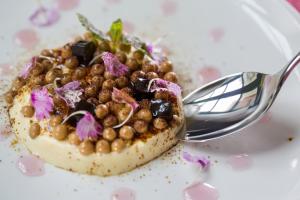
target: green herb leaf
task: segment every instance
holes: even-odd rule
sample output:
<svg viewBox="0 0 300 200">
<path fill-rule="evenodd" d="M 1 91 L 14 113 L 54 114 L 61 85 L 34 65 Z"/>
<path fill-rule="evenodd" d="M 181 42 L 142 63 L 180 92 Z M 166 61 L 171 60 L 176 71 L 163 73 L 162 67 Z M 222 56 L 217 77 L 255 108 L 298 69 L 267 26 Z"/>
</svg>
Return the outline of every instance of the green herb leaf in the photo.
<svg viewBox="0 0 300 200">
<path fill-rule="evenodd" d="M 142 51 L 143 52 L 148 56 L 151 58 L 152 58 L 152 56 L 150 52 L 148 50 L 146 46 L 146 43 L 140 40 L 138 37 L 134 36 L 127 36 L 125 37 L 124 37 L 123 41 L 124 43 L 128 43 L 135 48 Z"/>
<path fill-rule="evenodd" d="M 88 19 L 84 16 L 78 13 L 77 14 L 78 18 L 81 24 L 85 29 L 86 27 L 86 30 L 92 33 L 96 39 L 103 40 L 107 40 L 107 36 L 101 31 L 96 28 L 95 27 L 94 25 L 90 23 Z"/>
<path fill-rule="evenodd" d="M 119 20 L 114 21 L 111 26 L 109 32 L 109 34 L 113 43 L 116 44 L 120 42 L 122 38 L 123 24 L 121 20 L 122 19 L 117 19 Z"/>
</svg>

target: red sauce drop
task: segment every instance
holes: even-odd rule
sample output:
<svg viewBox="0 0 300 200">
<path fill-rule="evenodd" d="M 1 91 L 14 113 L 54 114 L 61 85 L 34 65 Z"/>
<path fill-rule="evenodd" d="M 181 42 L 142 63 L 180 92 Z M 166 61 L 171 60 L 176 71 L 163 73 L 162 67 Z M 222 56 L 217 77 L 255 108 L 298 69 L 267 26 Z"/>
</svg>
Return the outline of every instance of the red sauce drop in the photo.
<svg viewBox="0 0 300 200">
<path fill-rule="evenodd" d="M 44 162 L 37 157 L 32 155 L 23 155 L 22 157 L 21 155 L 17 161 L 17 167 L 21 172 L 23 174 L 27 176 L 41 176 L 45 174 L 44 163 Z"/>
<path fill-rule="evenodd" d="M 31 49 L 35 47 L 38 43 L 39 42 L 39 38 L 36 32 L 32 29 L 23 29 L 19 31 L 15 34 L 15 40 L 16 44 L 26 49 Z"/>
<path fill-rule="evenodd" d="M 223 28 L 215 28 L 211 30 L 209 34 L 210 34 L 211 39 L 216 43 L 220 42 L 224 35 L 224 33 L 225 33 Z"/>
<path fill-rule="evenodd" d="M 123 23 L 123 27 L 125 32 L 129 33 L 129 34 L 134 32 L 135 26 L 134 28 L 134 24 L 126 20 L 124 20 Z"/>
<path fill-rule="evenodd" d="M 184 200 L 217 200 L 219 197 L 218 191 L 212 186 L 206 183 L 202 183 L 201 182 L 193 184 L 185 189 L 184 190 Z"/>
<path fill-rule="evenodd" d="M 235 155 L 230 157 L 227 161 L 227 162 L 232 168 L 233 169 L 237 171 L 247 170 L 247 169 L 251 168 L 253 162 L 252 161 L 252 160 L 249 155 L 245 154 L 241 154 L 239 155 Z"/>
<path fill-rule="evenodd" d="M 80 1 L 81 0 L 56 0 L 56 4 L 58 9 L 65 11 L 70 10 L 75 8 L 79 5 Z"/>
<path fill-rule="evenodd" d="M 300 11 L 300 1 L 298 0 L 287 0 L 299 13 Z"/>
<path fill-rule="evenodd" d="M 201 84 L 205 84 L 215 80 L 221 77 L 221 73 L 220 72 L 217 68 L 211 66 L 207 66 L 202 68 L 201 68 L 198 73 L 199 73 L 200 82 Z"/>
<path fill-rule="evenodd" d="M 105 1 L 109 4 L 116 4 L 121 3 L 121 0 L 107 0 Z"/>
<path fill-rule="evenodd" d="M 118 189 L 113 192 L 111 196 L 111 200 L 136 200 L 134 191 L 128 188 L 120 188 Z"/>
<path fill-rule="evenodd" d="M 174 1 L 168 0 L 164 0 L 162 4 L 161 5 L 161 9 L 164 16 L 170 16 L 176 13 L 177 9 L 177 3 Z"/>
</svg>

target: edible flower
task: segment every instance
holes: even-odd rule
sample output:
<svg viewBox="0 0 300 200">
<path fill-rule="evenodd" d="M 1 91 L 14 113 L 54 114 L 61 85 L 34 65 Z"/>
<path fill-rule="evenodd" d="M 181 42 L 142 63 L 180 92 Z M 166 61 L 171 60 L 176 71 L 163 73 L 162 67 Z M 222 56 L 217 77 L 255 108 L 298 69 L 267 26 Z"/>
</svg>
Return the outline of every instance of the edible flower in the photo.
<svg viewBox="0 0 300 200">
<path fill-rule="evenodd" d="M 29 73 L 32 68 L 35 64 L 37 60 L 37 57 L 32 57 L 30 61 L 31 62 L 26 63 L 23 68 L 20 74 L 21 77 L 25 79 L 29 76 Z"/>
<path fill-rule="evenodd" d="M 113 88 L 112 99 L 114 101 L 118 103 L 125 103 L 131 106 L 131 110 L 126 119 L 121 123 L 113 127 L 114 128 L 118 128 L 122 126 L 130 119 L 134 112 L 138 107 L 139 106 L 135 99 L 131 97 L 131 96 L 126 93 L 122 91 L 117 89 L 118 88 Z"/>
<path fill-rule="evenodd" d="M 54 9 L 52 9 L 46 8 L 42 6 L 38 8 L 29 18 L 32 24 L 38 27 L 44 27 L 49 26 L 55 23 L 59 20 L 60 16 L 58 11 Z"/>
<path fill-rule="evenodd" d="M 181 90 L 180 86 L 176 84 L 159 78 L 155 78 L 155 79 L 150 80 L 148 87 L 148 91 L 152 92 L 159 91 L 168 91 L 175 95 L 177 97 L 181 95 Z"/>
<path fill-rule="evenodd" d="M 210 164 L 210 159 L 209 161 L 206 157 L 202 156 L 197 156 L 191 155 L 191 154 L 187 152 L 183 152 L 183 159 L 205 170 L 206 169 L 208 168 Z"/>
<path fill-rule="evenodd" d="M 80 88 L 80 82 L 78 81 L 73 81 L 66 84 L 62 87 L 58 88 L 55 89 L 55 91 L 70 107 L 75 108 L 75 104 L 81 100 L 80 96 L 82 95 L 83 91 L 84 90 Z"/>
<path fill-rule="evenodd" d="M 50 96 L 47 89 L 44 87 L 45 88 L 33 90 L 31 94 L 31 103 L 35 110 L 35 117 L 39 120 L 40 120 L 51 117 L 50 116 L 50 112 L 54 111 L 53 110 L 54 105 L 53 100 Z"/>
<path fill-rule="evenodd" d="M 95 139 L 99 136 L 98 135 L 102 133 L 102 131 L 103 127 L 97 122 L 91 113 L 87 112 L 84 115 L 77 124 L 76 127 L 76 132 L 82 142 L 85 139 L 90 138 Z"/>
<path fill-rule="evenodd" d="M 101 57 L 103 61 L 107 71 L 108 71 L 114 76 L 121 76 L 126 74 L 129 70 L 127 66 L 121 63 L 115 55 L 111 53 L 107 52 L 103 52 L 101 55 Z"/>
</svg>

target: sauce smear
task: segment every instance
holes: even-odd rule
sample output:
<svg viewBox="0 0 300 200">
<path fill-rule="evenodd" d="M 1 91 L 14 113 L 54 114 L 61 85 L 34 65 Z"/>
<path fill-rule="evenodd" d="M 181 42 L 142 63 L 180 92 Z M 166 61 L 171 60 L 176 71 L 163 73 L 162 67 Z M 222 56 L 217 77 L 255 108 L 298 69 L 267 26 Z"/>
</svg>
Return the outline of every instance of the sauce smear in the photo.
<svg viewBox="0 0 300 200">
<path fill-rule="evenodd" d="M 162 3 L 161 8 L 162 12 L 164 16 L 169 16 L 175 14 L 177 10 L 177 3 L 173 1 L 169 0 L 166 0 Z"/>
<path fill-rule="evenodd" d="M 80 1 L 81 0 L 56 0 L 56 4 L 58 9 L 65 11 L 70 10 L 75 8 L 79 5 Z"/>
<path fill-rule="evenodd" d="M 118 189 L 113 192 L 111 196 L 111 200 L 136 200 L 134 191 L 128 188 L 120 188 Z"/>
<path fill-rule="evenodd" d="M 220 72 L 217 68 L 211 66 L 207 66 L 202 68 L 201 68 L 198 73 L 199 73 L 200 82 L 201 84 L 205 84 L 217 79 L 221 77 L 221 73 Z"/>
<path fill-rule="evenodd" d="M 206 183 L 202 183 L 201 182 L 193 184 L 185 189 L 184 190 L 184 200 L 215 200 L 219 199 L 219 195 L 217 190 L 212 186 Z"/>
<path fill-rule="evenodd" d="M 253 162 L 252 161 L 251 157 L 249 155 L 245 154 L 241 154 L 239 155 L 235 155 L 230 157 L 227 162 L 232 168 L 233 169 L 237 171 L 241 171 L 246 170 L 250 168 L 251 168 Z"/>
<path fill-rule="evenodd" d="M 16 163 L 18 168 L 21 172 L 23 174 L 27 176 L 41 176 L 45 174 L 44 163 L 44 162 L 37 157 L 32 155 L 22 155 L 24 156 L 20 156 Z"/>
<path fill-rule="evenodd" d="M 20 46 L 26 49 L 31 49 L 37 45 L 39 41 L 39 39 L 36 32 L 32 29 L 22 29 L 16 33 L 14 37 L 15 37 L 15 43 Z"/>
</svg>

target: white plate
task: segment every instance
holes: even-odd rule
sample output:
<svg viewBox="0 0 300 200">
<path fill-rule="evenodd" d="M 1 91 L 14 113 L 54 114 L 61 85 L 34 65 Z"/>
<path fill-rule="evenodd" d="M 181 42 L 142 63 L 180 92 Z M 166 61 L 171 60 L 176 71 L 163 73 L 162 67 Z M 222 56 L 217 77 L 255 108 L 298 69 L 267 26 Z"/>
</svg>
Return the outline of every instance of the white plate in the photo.
<svg viewBox="0 0 300 200">
<path fill-rule="evenodd" d="M 300 112 L 300 83 L 295 72 L 286 83 L 271 110 L 267 119 L 241 132 L 223 139 L 196 145 L 181 144 L 170 151 L 170 155 L 165 155 L 140 168 L 122 176 L 103 178 L 74 174 L 46 164 L 46 175 L 32 178 L 22 175 L 15 165 L 18 156 L 26 151 L 19 144 L 14 148 L 10 147 L 13 136 L 0 143 L 0 198 L 4 200 L 29 200 L 41 199 L 45 200 L 62 199 L 110 199 L 111 192 L 120 187 L 128 187 L 135 191 L 137 199 L 147 200 L 158 199 L 167 199 L 178 200 L 183 199 L 183 189 L 195 181 L 203 181 L 217 188 L 220 200 L 300 200 L 300 125 L 298 116 Z M 84 32 L 75 16 L 76 11 L 84 14 L 105 31 L 111 22 L 119 17 L 134 25 L 134 33 L 148 39 L 153 40 L 165 35 L 162 44 L 172 50 L 171 58 L 174 62 L 177 70 L 181 75 L 186 90 L 201 85 L 199 71 L 208 66 L 216 67 L 224 75 L 241 71 L 255 70 L 270 73 L 277 71 L 300 49 L 300 27 L 298 14 L 284 1 L 260 0 L 229 0 L 225 1 L 209 0 L 189 0 L 185 1 L 165 0 L 146 1 L 134 0 L 97 0 L 81 1 L 79 6 L 68 11 L 62 11 L 60 21 L 51 27 L 43 28 L 35 28 L 28 22 L 28 17 L 38 5 L 38 1 L 2 0 L 0 8 L 0 39 L 1 43 L 0 54 L 1 63 L 13 63 L 31 52 L 17 46 L 14 41 L 14 34 L 22 28 L 31 28 L 37 32 L 40 42 L 35 48 L 39 50 L 46 47 L 54 47 L 66 41 L 72 36 Z M 199 172 L 181 160 L 182 149 L 201 155 L 210 156 L 212 164 L 208 172 Z M 232 155 L 248 154 L 252 165 L 244 170 L 234 170 L 227 161 Z M 7 82 L 12 76 L 2 70 L 1 80 Z M 55 1 L 42 2 L 47 6 L 52 6 Z M 292 141 L 288 141 L 288 137 L 293 137 Z"/>
</svg>

